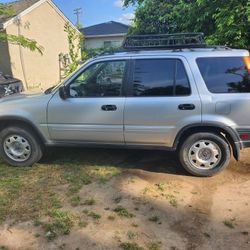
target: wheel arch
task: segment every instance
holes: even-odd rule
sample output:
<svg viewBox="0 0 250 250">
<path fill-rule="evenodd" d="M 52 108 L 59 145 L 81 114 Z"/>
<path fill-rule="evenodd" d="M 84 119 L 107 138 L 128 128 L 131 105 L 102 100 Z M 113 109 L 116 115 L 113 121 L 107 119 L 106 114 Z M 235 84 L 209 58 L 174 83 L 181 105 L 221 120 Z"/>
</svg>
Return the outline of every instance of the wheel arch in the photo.
<svg viewBox="0 0 250 250">
<path fill-rule="evenodd" d="M 27 128 L 31 130 L 37 137 L 44 147 L 45 143 L 46 145 L 46 140 L 43 134 L 37 128 L 32 122 L 24 118 L 12 116 L 9 116 L 5 117 L 1 117 L 0 120 L 0 131 L 1 131 L 5 128 L 9 126 L 22 126 Z"/>
<path fill-rule="evenodd" d="M 242 145 L 241 145 L 239 136 L 235 130 L 234 130 L 230 127 L 219 124 L 203 123 L 201 124 L 193 124 L 185 127 L 180 130 L 175 139 L 174 144 L 174 148 L 178 150 L 182 144 L 185 139 L 186 138 L 190 135 L 195 133 L 204 132 L 209 132 L 214 133 L 220 135 L 222 135 L 230 146 L 231 146 L 234 158 L 238 161 L 240 156 L 240 149 L 242 149 Z"/>
</svg>

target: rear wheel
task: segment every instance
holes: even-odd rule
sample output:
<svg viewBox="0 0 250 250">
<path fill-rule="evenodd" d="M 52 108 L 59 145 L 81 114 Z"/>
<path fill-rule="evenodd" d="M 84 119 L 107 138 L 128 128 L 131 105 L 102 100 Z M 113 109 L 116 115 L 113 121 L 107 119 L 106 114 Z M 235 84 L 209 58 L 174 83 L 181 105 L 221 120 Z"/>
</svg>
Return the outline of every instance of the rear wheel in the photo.
<svg viewBox="0 0 250 250">
<path fill-rule="evenodd" d="M 185 140 L 181 146 L 179 153 L 180 162 L 185 169 L 190 173 L 197 176 L 212 176 L 218 173 L 224 169 L 229 163 L 230 159 L 230 148 L 228 144 L 225 139 L 221 136 L 211 133 L 197 133 L 192 135 Z"/>
<path fill-rule="evenodd" d="M 35 134 L 27 128 L 23 127 L 9 127 L 4 129 L 0 133 L 0 156 L 9 164 L 13 166 L 28 166 L 32 165 L 41 159 L 42 155 L 42 151 L 41 144 L 39 140 Z"/>
</svg>

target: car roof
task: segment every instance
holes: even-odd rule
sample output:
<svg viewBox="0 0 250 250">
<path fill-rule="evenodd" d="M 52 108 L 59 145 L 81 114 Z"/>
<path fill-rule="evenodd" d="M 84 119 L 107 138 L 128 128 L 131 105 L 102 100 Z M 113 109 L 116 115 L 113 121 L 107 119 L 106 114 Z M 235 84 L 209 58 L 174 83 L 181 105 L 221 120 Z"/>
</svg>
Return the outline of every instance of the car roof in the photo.
<svg viewBox="0 0 250 250">
<path fill-rule="evenodd" d="M 109 53 L 98 55 L 94 58 L 97 59 L 123 58 L 125 58 L 132 57 L 130 58 L 141 57 L 170 57 L 177 56 L 189 58 L 212 57 L 238 57 L 249 56 L 249 52 L 247 50 L 239 49 L 234 49 L 223 47 L 221 47 L 217 46 L 219 47 L 209 48 L 198 48 L 188 49 L 166 50 L 162 49 L 158 50 L 131 50 L 125 51 L 127 50 L 111 53 Z"/>
</svg>

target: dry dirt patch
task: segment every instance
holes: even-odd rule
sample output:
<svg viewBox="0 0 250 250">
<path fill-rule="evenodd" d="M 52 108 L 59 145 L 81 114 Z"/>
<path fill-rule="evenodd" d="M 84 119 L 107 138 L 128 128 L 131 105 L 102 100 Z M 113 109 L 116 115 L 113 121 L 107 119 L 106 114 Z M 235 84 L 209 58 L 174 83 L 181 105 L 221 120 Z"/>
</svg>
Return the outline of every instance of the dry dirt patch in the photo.
<svg viewBox="0 0 250 250">
<path fill-rule="evenodd" d="M 85 250 L 106 249 L 147 249 L 151 250 L 166 249 L 174 250 L 191 249 L 250 249 L 250 150 L 245 150 L 239 163 L 232 160 L 230 167 L 220 174 L 212 178 L 198 178 L 190 176 L 180 168 L 174 154 L 152 151 L 107 150 L 95 149 L 59 149 L 53 151 L 44 161 L 31 168 L 24 168 L 16 169 L 0 164 L 0 249 L 81 249 Z"/>
</svg>

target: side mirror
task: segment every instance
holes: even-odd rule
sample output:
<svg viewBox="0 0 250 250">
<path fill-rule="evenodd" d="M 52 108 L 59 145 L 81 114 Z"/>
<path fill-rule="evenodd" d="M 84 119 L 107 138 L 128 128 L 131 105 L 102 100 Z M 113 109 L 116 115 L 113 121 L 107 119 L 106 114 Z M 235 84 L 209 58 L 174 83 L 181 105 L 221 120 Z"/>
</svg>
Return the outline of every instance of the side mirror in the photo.
<svg viewBox="0 0 250 250">
<path fill-rule="evenodd" d="M 68 99 L 67 98 L 68 96 L 66 87 L 65 86 L 61 86 L 59 89 L 59 95 L 62 100 Z"/>
</svg>

